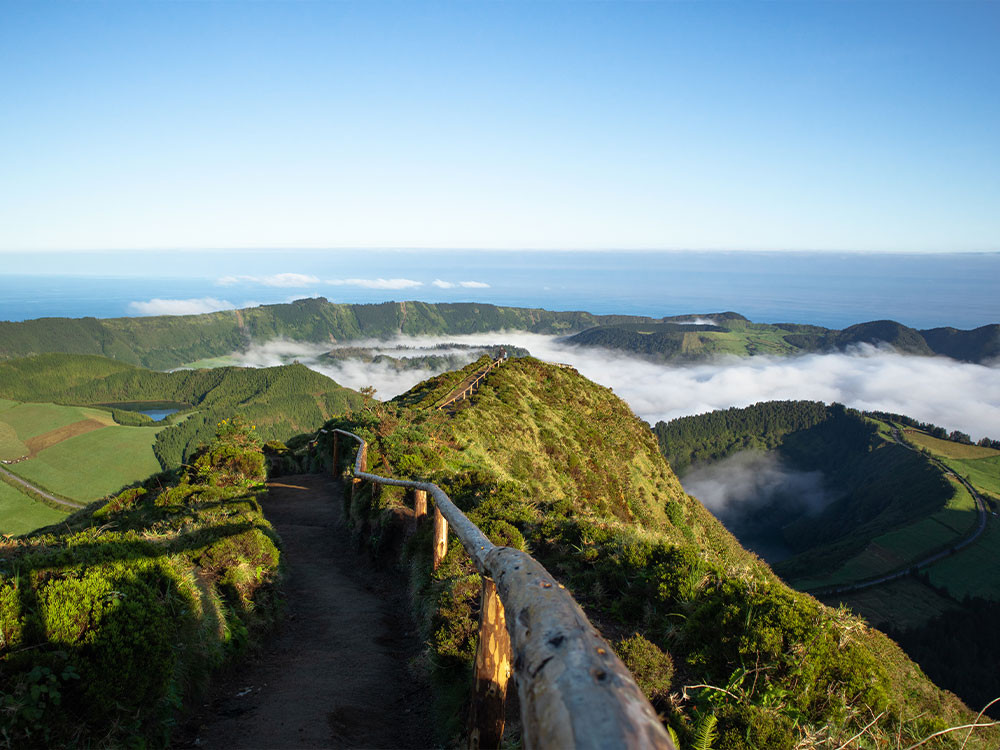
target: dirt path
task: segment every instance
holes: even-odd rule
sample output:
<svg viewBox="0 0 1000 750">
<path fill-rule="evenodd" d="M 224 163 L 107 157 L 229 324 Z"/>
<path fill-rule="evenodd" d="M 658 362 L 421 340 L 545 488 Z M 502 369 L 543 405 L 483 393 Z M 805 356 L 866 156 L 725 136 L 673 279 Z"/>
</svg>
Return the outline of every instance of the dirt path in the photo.
<svg viewBox="0 0 1000 750">
<path fill-rule="evenodd" d="M 175 746 L 209 748 L 424 748 L 432 745 L 428 690 L 407 672 L 406 663 L 420 652 L 420 644 L 409 617 L 405 594 L 392 575 L 377 570 L 364 554 L 355 554 L 341 520 L 340 485 L 320 475 L 298 475 L 273 481 L 263 507 L 281 537 L 289 576 L 285 587 L 287 603 L 285 622 L 258 659 L 240 667 L 220 683 L 204 705 L 177 734 Z"/>
</svg>

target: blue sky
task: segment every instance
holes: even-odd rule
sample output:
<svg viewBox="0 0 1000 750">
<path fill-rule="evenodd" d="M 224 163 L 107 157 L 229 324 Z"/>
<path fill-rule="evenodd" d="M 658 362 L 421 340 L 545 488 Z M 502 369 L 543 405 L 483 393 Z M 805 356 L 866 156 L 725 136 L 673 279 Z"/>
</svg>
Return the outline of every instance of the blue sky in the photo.
<svg viewBox="0 0 1000 750">
<path fill-rule="evenodd" d="M 770 3 L 516 2 L 497 3 L 263 2 L 3 2 L 0 13 L 0 250 L 327 247 L 754 249 L 1000 251 L 1000 2 Z"/>
</svg>

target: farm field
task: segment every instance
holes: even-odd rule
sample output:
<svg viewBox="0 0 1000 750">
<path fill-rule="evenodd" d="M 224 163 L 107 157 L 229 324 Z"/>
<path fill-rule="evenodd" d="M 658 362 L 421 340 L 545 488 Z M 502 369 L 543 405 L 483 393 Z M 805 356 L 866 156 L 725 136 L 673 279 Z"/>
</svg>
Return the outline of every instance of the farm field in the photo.
<svg viewBox="0 0 1000 750">
<path fill-rule="evenodd" d="M 966 596 L 979 596 L 1000 601 L 1000 577 L 996 574 L 1000 563 L 1000 518 L 988 516 L 987 525 L 983 535 L 973 544 L 942 560 L 927 568 L 932 585 L 943 587 L 955 598 L 960 600 Z"/>
<path fill-rule="evenodd" d="M 115 425 L 71 437 L 43 450 L 34 458 L 7 468 L 40 488 L 77 501 L 88 502 L 119 490 L 122 486 L 147 477 L 162 469 L 152 450 L 158 427 L 127 427 Z"/>
<path fill-rule="evenodd" d="M 30 439 L 51 431 L 82 421 L 92 421 L 105 425 L 115 425 L 110 412 L 85 407 L 69 406 L 47 403 L 21 403 L 0 413 L 0 421 L 10 426 L 20 440 L 26 442 Z"/>
<path fill-rule="evenodd" d="M 19 535 L 50 524 L 55 523 L 64 518 L 66 514 L 36 501 L 4 482 L 0 481 L 0 534 L 11 535 Z"/>
<path fill-rule="evenodd" d="M 974 459 L 1000 456 L 1000 451 L 991 448 L 964 444 L 933 437 L 921 431 L 910 429 L 904 429 L 904 437 L 919 448 L 925 448 L 936 455 L 947 458 L 966 459 Z"/>
<path fill-rule="evenodd" d="M 873 626 L 880 627 L 887 623 L 893 623 L 896 627 L 905 628 L 921 626 L 928 620 L 944 611 L 959 608 L 956 604 L 919 581 L 911 577 L 905 577 L 876 587 L 829 597 L 822 597 L 824 603 L 834 606 L 843 603 L 866 618 Z"/>
<path fill-rule="evenodd" d="M 798 579 L 793 582 L 795 587 L 807 590 L 856 582 L 892 572 L 918 560 L 951 543 L 959 540 L 972 530 L 977 521 L 976 503 L 962 484 L 953 479 L 948 479 L 954 489 L 954 493 L 943 509 L 914 523 L 887 533 L 873 539 L 862 552 L 847 561 L 829 576 L 811 579 Z"/>
</svg>

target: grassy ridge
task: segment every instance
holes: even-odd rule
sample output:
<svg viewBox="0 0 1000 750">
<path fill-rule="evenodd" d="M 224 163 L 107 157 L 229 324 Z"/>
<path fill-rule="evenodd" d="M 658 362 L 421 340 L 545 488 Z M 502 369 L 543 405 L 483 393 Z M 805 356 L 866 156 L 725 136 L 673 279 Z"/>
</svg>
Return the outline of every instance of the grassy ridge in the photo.
<svg viewBox="0 0 1000 750">
<path fill-rule="evenodd" d="M 992 325 L 969 331 L 950 330 L 947 336 L 940 336 L 940 329 L 920 332 L 893 321 L 872 321 L 837 330 L 794 324 L 754 324 L 741 316 L 730 314 L 699 316 L 704 324 L 679 324 L 676 318 L 665 318 L 662 322 L 650 324 L 626 322 L 596 326 L 571 337 L 569 341 L 574 344 L 623 350 L 655 359 L 674 361 L 693 361 L 724 355 L 750 356 L 759 354 L 782 355 L 844 350 L 860 344 L 886 344 L 903 353 L 926 356 L 937 354 L 972 362 L 986 362 L 1000 353 L 1000 325 Z"/>
<path fill-rule="evenodd" d="M 506 307 L 475 303 L 432 304 L 415 301 L 372 304 L 333 304 L 322 298 L 200 315 L 102 319 L 49 318 L 20 322 L 0 322 L 0 360 L 53 352 L 96 355 L 160 370 L 223 356 L 254 342 L 262 343 L 277 338 L 314 342 L 340 342 L 368 338 L 388 338 L 398 335 L 456 334 L 512 330 L 564 335 L 580 331 L 578 343 L 623 349 L 666 358 L 694 359 L 721 354 L 783 354 L 840 349 L 859 343 L 888 343 L 903 351 L 920 354 L 938 353 L 966 361 L 985 361 L 1000 354 L 1000 325 L 984 326 L 971 332 L 945 328 L 919 332 L 888 320 L 865 323 L 840 331 L 798 324 L 757 325 L 734 313 L 710 314 L 713 326 L 677 325 L 689 315 L 663 319 Z"/>
<path fill-rule="evenodd" d="M 409 335 L 474 333 L 509 329 L 561 334 L 626 319 L 650 320 L 625 316 L 598 316 L 583 312 L 554 312 L 538 309 L 504 307 L 477 303 L 435 304 L 412 302 L 369 304 L 333 304 L 324 299 L 305 299 L 290 303 L 200 315 L 102 319 L 78 319 L 50 318 L 20 322 L 0 322 L 0 359 L 11 359 L 49 352 L 98 355 L 127 363 L 161 370 L 200 360 L 226 355 L 253 342 L 265 342 L 277 338 L 314 342 L 328 342 Z"/>
<path fill-rule="evenodd" d="M 372 404 L 353 417 L 330 423 L 352 429 L 369 440 L 369 468 L 380 473 L 436 480 L 496 543 L 527 548 L 567 586 L 642 679 L 656 705 L 688 744 L 700 717 L 711 713 L 718 719 L 720 748 L 789 747 L 802 740 L 835 747 L 860 731 L 873 746 L 907 745 L 946 725 L 971 717 L 955 698 L 936 689 L 891 641 L 845 612 L 829 609 L 783 585 L 761 561 L 746 551 L 699 503 L 686 495 L 660 454 L 651 432 L 613 394 L 566 369 L 527 359 L 509 362 L 489 376 L 477 397 L 450 418 L 426 407 L 447 384 L 444 380 L 425 384 L 388 405 Z M 478 577 L 454 540 L 442 568 L 430 575 L 428 530 L 425 526 L 407 546 L 414 586 L 443 710 L 453 732 L 467 688 L 473 644 Z M 393 508 L 403 501 L 399 492 L 386 486 L 374 497 L 367 490 L 354 500 L 353 515 L 366 520 L 357 532 L 377 548 L 392 537 Z M 975 745 L 989 748 L 991 741 L 976 737 Z M 725 690 L 687 687 L 708 684 Z M 926 746 L 951 746 L 946 739 Z"/>
</svg>

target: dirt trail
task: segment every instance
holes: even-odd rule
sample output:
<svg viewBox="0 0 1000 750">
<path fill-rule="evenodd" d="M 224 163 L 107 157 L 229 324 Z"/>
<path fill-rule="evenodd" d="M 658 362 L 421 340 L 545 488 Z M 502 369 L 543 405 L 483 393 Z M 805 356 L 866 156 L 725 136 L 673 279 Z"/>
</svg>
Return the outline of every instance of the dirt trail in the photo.
<svg viewBox="0 0 1000 750">
<path fill-rule="evenodd" d="M 208 748 L 423 748 L 433 745 L 428 690 L 407 672 L 406 663 L 419 653 L 420 644 L 410 619 L 405 593 L 390 574 L 378 571 L 365 556 L 354 551 L 341 518 L 340 485 L 320 475 L 299 475 L 275 480 L 263 504 L 265 513 L 281 537 L 288 570 L 286 618 L 259 658 L 239 667 L 219 684 L 202 707 L 177 734 L 174 746 Z"/>
</svg>

